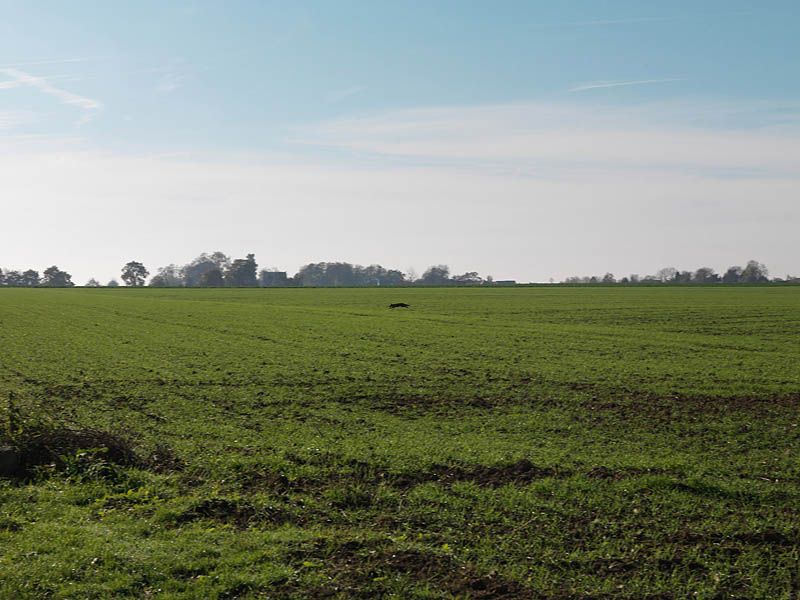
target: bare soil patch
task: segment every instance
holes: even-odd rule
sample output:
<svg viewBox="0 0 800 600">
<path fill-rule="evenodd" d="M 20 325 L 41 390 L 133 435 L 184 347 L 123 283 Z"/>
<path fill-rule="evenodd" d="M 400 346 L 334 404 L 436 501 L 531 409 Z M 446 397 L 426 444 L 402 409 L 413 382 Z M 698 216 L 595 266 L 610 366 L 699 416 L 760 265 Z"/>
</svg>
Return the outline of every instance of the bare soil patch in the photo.
<svg viewBox="0 0 800 600">
<path fill-rule="evenodd" d="M 326 565 L 326 571 L 331 578 L 330 582 L 314 590 L 313 597 L 323 598 L 336 596 L 352 598 L 369 598 L 380 597 L 384 580 L 402 576 L 415 583 L 437 588 L 455 597 L 461 598 L 510 600 L 535 597 L 517 582 L 506 579 L 496 572 L 480 573 L 471 565 L 459 564 L 453 557 L 414 549 L 392 549 L 387 542 L 370 542 L 350 541 L 332 548 L 324 544 L 294 552 L 293 559 L 299 561 L 317 560 Z"/>
</svg>

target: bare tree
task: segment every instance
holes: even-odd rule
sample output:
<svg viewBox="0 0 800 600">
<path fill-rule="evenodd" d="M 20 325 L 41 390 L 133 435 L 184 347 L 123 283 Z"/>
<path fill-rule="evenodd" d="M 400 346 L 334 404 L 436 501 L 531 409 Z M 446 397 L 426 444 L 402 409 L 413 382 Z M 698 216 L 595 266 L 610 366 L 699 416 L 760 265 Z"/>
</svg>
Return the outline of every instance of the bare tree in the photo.
<svg viewBox="0 0 800 600">
<path fill-rule="evenodd" d="M 678 273 L 677 269 L 673 267 L 667 267 L 658 270 L 655 275 L 656 279 L 661 282 L 666 282 L 673 281 Z"/>
</svg>

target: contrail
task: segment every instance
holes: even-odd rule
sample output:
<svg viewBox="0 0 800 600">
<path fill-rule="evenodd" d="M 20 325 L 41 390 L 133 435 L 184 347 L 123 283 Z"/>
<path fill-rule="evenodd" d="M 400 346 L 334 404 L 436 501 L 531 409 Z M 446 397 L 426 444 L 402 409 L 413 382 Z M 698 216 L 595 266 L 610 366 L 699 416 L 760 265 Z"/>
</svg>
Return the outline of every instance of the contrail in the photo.
<svg viewBox="0 0 800 600">
<path fill-rule="evenodd" d="M 635 80 L 612 82 L 600 82 L 585 84 L 573 87 L 568 90 L 571 92 L 578 92 L 596 89 L 629 86 L 662 83 L 684 81 L 684 78 L 664 78 L 662 79 L 651 79 Z"/>
</svg>

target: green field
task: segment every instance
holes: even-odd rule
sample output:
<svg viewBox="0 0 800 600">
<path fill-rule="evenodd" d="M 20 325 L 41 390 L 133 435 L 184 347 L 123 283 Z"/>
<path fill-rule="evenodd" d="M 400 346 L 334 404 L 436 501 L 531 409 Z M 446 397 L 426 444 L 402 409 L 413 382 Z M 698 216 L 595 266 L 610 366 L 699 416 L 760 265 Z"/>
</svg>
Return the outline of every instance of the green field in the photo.
<svg viewBox="0 0 800 600">
<path fill-rule="evenodd" d="M 123 460 L 102 449 L 73 446 L 55 458 L 31 462 L 23 478 L 0 480 L 0 598 L 607 598 L 799 598 L 800 579 L 800 287 L 556 287 L 459 289 L 113 290 L 0 289 L 0 408 L 9 399 L 2 431 L 8 445 L 89 428 L 123 437 L 136 454 Z M 409 301 L 411 309 L 388 310 L 388 302 Z"/>
</svg>

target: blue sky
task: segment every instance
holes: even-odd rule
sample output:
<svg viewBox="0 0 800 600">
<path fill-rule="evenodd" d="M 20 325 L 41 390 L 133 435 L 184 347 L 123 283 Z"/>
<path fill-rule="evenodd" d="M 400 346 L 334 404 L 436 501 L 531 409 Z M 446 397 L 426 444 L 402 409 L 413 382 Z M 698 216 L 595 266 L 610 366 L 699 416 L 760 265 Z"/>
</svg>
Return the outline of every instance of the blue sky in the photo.
<svg viewBox="0 0 800 600">
<path fill-rule="evenodd" d="M 203 250 L 255 251 L 263 264 L 293 269 L 308 260 L 351 260 L 422 270 L 428 263 L 449 262 L 456 271 L 475 268 L 501 276 L 535 281 L 597 271 L 648 272 L 670 263 L 682 268 L 717 267 L 759 257 L 779 271 L 800 270 L 795 249 L 773 234 L 796 230 L 800 100 L 800 3 L 784 1 L 375 2 L 0 2 L 0 168 L 10 175 L 0 189 L 4 212 L 27 224 L 4 232 L 0 245 L 0 267 L 13 268 L 61 263 L 79 278 L 113 276 L 118 262 L 135 255 L 156 265 L 185 261 Z M 127 233 L 121 214 L 134 206 L 141 232 L 151 232 L 156 239 Z M 665 226 L 662 240 L 640 235 L 654 217 Z M 630 232 L 605 241 L 595 230 L 598 223 Z M 35 250 L 23 243 L 49 227 L 55 230 Z M 255 227 L 265 221 L 294 224 L 284 231 Z M 706 219 L 707 228 L 686 231 L 685 222 Z M 238 223 L 232 211 L 252 212 L 252 218 Z M 753 224 L 772 230 L 772 235 L 754 235 Z M 564 245 L 577 226 L 582 235 Z"/>
</svg>

